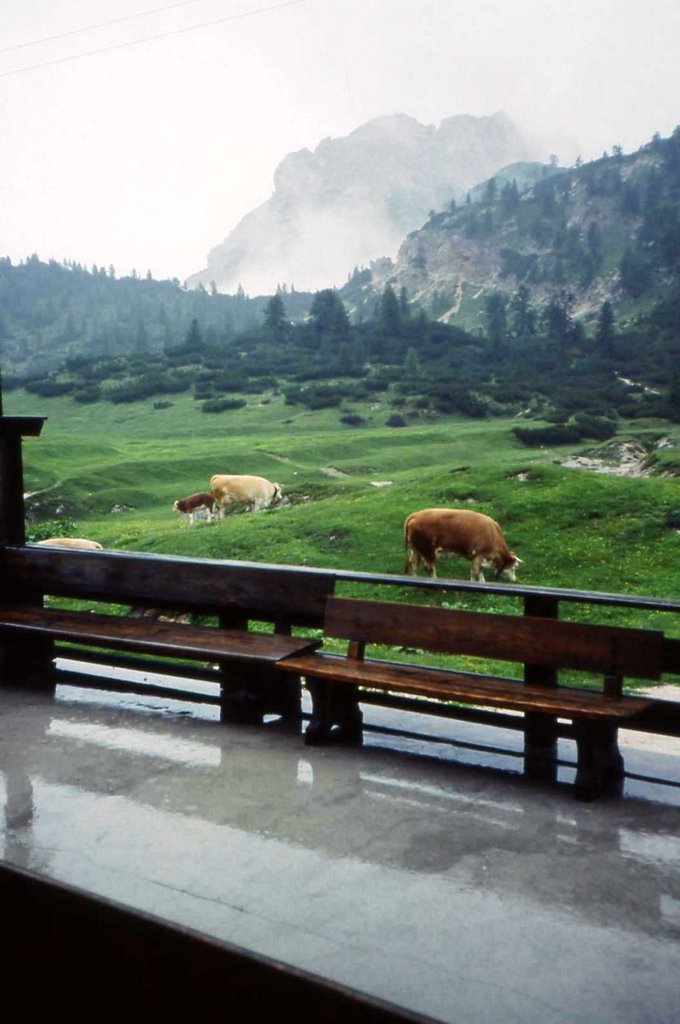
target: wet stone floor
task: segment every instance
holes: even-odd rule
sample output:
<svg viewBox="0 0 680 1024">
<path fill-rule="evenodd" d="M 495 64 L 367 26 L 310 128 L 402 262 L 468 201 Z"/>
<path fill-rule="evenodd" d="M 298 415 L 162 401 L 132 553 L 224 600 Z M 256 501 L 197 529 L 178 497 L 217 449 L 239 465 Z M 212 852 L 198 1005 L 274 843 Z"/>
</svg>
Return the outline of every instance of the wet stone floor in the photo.
<svg viewBox="0 0 680 1024">
<path fill-rule="evenodd" d="M 261 728 L 220 725 L 213 706 L 60 686 L 55 697 L 0 689 L 0 856 L 6 861 L 262 953 L 445 1022 L 496 1022 L 676 1024 L 680 1021 L 680 750 L 669 744 L 641 748 L 628 733 L 623 744 L 629 776 L 623 799 L 579 804 L 571 794 L 572 768 L 563 768 L 559 785 L 537 785 L 522 778 L 519 758 L 474 749 L 474 743 L 519 749 L 519 734 L 504 734 L 463 723 L 426 720 L 424 731 L 464 740 L 468 747 L 368 733 L 364 748 L 306 748 L 300 734 L 270 722 Z M 416 720 L 382 709 L 367 709 L 367 721 L 415 729 Z"/>
</svg>

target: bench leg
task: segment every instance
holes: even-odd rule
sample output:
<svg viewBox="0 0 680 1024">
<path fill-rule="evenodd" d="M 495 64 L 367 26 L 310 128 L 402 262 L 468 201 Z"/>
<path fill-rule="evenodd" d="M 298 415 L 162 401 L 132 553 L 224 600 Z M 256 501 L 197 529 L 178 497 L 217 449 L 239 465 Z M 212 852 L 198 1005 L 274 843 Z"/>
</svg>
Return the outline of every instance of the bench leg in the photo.
<svg viewBox="0 0 680 1024">
<path fill-rule="evenodd" d="M 331 703 L 332 699 L 332 686 L 308 677 L 306 686 L 310 693 L 312 704 L 312 714 L 304 735 L 304 741 L 306 745 L 321 745 L 329 741 L 332 725 Z"/>
<path fill-rule="evenodd" d="M 534 780 L 554 783 L 557 779 L 557 733 L 556 720 L 551 716 L 538 713 L 528 712 L 525 716 L 524 747 L 524 759 L 525 775 Z"/>
<path fill-rule="evenodd" d="M 220 701 L 220 721 L 224 723 L 247 724 L 262 724 L 265 708 L 264 690 L 261 677 L 263 670 L 261 666 L 239 666 L 222 667 L 221 673 L 222 677 Z"/>
<path fill-rule="evenodd" d="M 363 717 L 358 700 L 358 687 L 351 685 L 341 687 L 335 687 L 334 704 L 334 715 L 337 726 L 333 736 L 337 741 L 349 745 L 363 745 Z"/>
<path fill-rule="evenodd" d="M 576 722 L 576 735 L 578 759 L 575 786 L 575 797 L 580 800 L 591 801 L 600 796 L 622 796 L 624 782 L 624 762 L 618 744 L 618 728 L 610 723 Z"/>
<path fill-rule="evenodd" d="M 273 667 L 266 665 L 239 665 L 222 668 L 220 715 L 221 721 L 243 724 L 261 724 L 266 714 L 280 715 L 283 720 L 299 723 L 301 712 L 301 682 L 298 676 L 284 677 L 282 673 L 275 673 Z"/>
<path fill-rule="evenodd" d="M 312 701 L 312 713 L 310 721 L 305 732 L 305 744 L 310 745 L 321 745 L 331 741 L 354 745 L 361 745 L 363 741 L 363 716 L 358 703 L 358 691 L 356 686 L 335 686 L 327 682 L 308 678 L 307 685 Z"/>
</svg>

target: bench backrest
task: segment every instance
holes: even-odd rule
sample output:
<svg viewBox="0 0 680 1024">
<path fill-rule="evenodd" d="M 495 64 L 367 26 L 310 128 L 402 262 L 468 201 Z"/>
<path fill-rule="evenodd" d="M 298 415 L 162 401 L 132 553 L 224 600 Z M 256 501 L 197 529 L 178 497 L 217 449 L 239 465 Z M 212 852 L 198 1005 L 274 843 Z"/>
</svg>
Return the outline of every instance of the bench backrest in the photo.
<svg viewBox="0 0 680 1024">
<path fill-rule="evenodd" d="M 536 617 L 453 610 L 411 604 L 331 597 L 327 600 L 324 628 L 326 635 L 359 643 L 379 643 L 420 648 L 435 652 L 459 654 L 602 673 L 607 676 L 629 676 L 648 679 L 660 679 L 662 670 L 663 633 L 657 631 L 603 626 Z"/>
<path fill-rule="evenodd" d="M 294 624 L 321 626 L 326 598 L 333 592 L 334 580 L 332 574 L 295 567 L 124 552 L 71 550 L 27 545 L 0 549 L 0 601 L 16 601 L 18 587 L 27 595 L 72 597 L 138 606 L 188 610 L 210 614 L 240 613 L 273 621 L 283 616 Z"/>
</svg>

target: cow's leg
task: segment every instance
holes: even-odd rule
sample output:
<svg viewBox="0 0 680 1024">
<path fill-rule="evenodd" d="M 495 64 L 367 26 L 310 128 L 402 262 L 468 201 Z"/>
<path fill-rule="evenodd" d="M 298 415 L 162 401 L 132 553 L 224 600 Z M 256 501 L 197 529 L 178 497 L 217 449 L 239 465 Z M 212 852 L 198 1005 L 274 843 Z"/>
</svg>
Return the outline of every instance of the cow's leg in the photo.
<svg viewBox="0 0 680 1024">
<path fill-rule="evenodd" d="M 436 562 L 437 552 L 435 547 L 426 538 L 422 538 L 423 542 L 420 547 L 416 550 L 416 556 L 424 566 L 426 571 L 430 578 L 436 578 Z"/>
<path fill-rule="evenodd" d="M 482 569 L 483 556 L 479 555 L 473 555 L 471 562 L 471 572 L 470 577 L 471 581 L 485 582 L 485 578 Z"/>
<path fill-rule="evenodd" d="M 416 551 L 409 546 L 407 548 L 404 566 L 404 574 L 413 575 L 417 575 L 417 570 L 420 559 Z"/>
</svg>

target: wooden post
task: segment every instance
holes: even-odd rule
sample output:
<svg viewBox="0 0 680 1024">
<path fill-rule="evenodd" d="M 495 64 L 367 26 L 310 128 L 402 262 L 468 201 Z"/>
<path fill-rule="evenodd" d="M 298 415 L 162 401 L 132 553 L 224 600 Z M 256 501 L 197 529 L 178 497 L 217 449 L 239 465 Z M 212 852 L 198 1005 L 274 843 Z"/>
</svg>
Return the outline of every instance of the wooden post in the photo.
<svg viewBox="0 0 680 1024">
<path fill-rule="evenodd" d="M 544 781 L 557 781 L 557 732 L 556 719 L 552 716 L 528 711 L 525 715 L 524 746 L 524 761 L 525 773 L 531 778 Z M 546 595 L 524 595 L 524 614 L 554 619 L 558 618 L 559 605 L 557 599 Z M 557 670 L 550 666 L 535 664 L 524 664 L 524 680 L 525 684 L 552 687 L 557 686 Z"/>
<path fill-rule="evenodd" d="M 14 544 L 21 545 L 25 543 L 23 466 L 21 445 L 23 436 L 39 436 L 46 417 L 15 416 L 11 417 L 0 415 L 0 545 Z"/>
<path fill-rule="evenodd" d="M 22 436 L 39 436 L 46 417 L 15 416 L 11 417 L 0 414 L 0 545 L 25 545 L 24 489 L 22 455 Z M 41 643 L 4 639 L 0 645 L 0 673 L 3 682 L 38 682 L 41 686 L 51 676 L 52 646 L 50 642 Z M 0 601 L 16 601 L 29 581 L 5 578 L 0 581 Z M 0 410 L 2 402 L 0 391 Z"/>
</svg>

